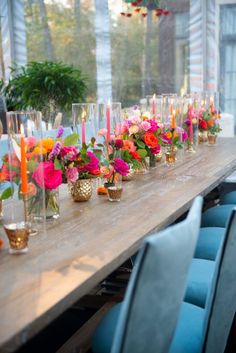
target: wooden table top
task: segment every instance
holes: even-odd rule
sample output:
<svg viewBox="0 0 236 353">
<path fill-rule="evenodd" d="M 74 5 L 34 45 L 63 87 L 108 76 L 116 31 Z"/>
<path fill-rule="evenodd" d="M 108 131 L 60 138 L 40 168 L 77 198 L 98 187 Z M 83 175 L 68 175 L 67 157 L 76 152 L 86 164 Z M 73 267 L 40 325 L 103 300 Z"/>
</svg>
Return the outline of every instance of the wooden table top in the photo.
<svg viewBox="0 0 236 353">
<path fill-rule="evenodd" d="M 144 175 L 138 175 L 135 181 L 125 183 L 121 203 L 110 203 L 105 196 L 94 196 L 90 201 L 83 203 L 74 203 L 66 192 L 61 196 L 61 216 L 56 225 L 48 227 L 46 234 L 40 234 L 30 239 L 28 253 L 20 256 L 15 256 L 8 254 L 6 237 L 1 227 L 0 234 L 5 240 L 4 249 L 0 251 L 0 352 L 12 352 L 58 316 L 76 301 L 87 293 L 128 258 L 137 251 L 144 237 L 148 234 L 169 225 L 189 208 L 195 196 L 199 194 L 206 195 L 236 168 L 236 138 L 219 139 L 216 147 L 201 146 L 196 154 L 185 154 L 185 159 L 178 161 L 174 168 L 161 165 Z"/>
</svg>

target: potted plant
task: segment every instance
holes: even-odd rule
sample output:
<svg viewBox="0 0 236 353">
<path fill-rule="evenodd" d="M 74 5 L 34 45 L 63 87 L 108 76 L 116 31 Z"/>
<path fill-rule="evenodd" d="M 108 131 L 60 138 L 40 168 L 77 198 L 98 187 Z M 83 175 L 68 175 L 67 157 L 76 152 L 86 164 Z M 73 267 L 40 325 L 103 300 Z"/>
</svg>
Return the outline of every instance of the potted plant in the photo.
<svg viewBox="0 0 236 353">
<path fill-rule="evenodd" d="M 51 117 L 59 112 L 70 112 L 72 103 L 82 101 L 84 98 L 86 90 L 86 81 L 80 70 L 69 65 L 59 62 L 30 62 L 24 67 L 15 66 L 11 68 L 11 78 L 5 86 L 3 80 L 0 81 L 0 91 L 6 98 L 8 110 L 21 110 L 34 109 L 42 112 L 45 121 L 49 121 Z"/>
</svg>

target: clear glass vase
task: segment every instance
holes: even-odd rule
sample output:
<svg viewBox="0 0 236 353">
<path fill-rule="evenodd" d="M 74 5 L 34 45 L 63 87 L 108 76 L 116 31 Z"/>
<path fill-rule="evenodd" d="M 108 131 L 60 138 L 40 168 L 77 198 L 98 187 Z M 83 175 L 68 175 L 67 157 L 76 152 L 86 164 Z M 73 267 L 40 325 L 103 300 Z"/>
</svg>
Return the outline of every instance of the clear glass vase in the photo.
<svg viewBox="0 0 236 353">
<path fill-rule="evenodd" d="M 38 199 L 39 195 L 32 196 L 29 200 L 29 207 L 28 205 L 29 214 L 30 218 L 35 220 L 39 222 L 43 220 L 45 215 L 46 220 L 54 220 L 59 218 L 60 216 L 59 192 L 59 187 L 55 189 L 51 190 L 46 189 L 45 192 L 45 202 L 43 203 Z"/>
</svg>

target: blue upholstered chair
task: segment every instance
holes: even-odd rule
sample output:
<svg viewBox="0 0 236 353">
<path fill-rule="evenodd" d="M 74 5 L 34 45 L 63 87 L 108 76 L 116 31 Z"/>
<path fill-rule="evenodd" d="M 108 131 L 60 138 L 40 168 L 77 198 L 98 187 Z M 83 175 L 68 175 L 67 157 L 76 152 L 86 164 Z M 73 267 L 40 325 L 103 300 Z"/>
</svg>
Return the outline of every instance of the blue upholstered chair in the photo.
<svg viewBox="0 0 236 353">
<path fill-rule="evenodd" d="M 216 206 L 209 209 L 204 212 L 202 216 L 202 227 L 218 227 L 225 228 L 229 217 L 232 210 L 235 206 L 234 204 L 226 204 L 224 205 Z"/>
<path fill-rule="evenodd" d="M 127 290 L 124 301 L 113 307 L 110 311 L 102 320 L 97 328 L 93 338 L 93 351 L 96 353 L 147 353 L 168 352 L 175 328 L 179 313 L 179 309 L 184 296 L 185 286 L 188 271 L 192 258 L 199 231 L 202 200 L 199 196 L 195 201 L 186 219 L 182 222 L 172 226 L 156 235 L 151 236 L 146 239 L 142 248 L 138 255 L 136 262 Z"/>
<path fill-rule="evenodd" d="M 183 302 L 180 313 L 176 331 L 171 346 L 169 353 L 224 353 L 228 337 L 236 308 L 236 287 L 235 283 L 236 273 L 236 207 L 232 212 L 229 219 L 228 224 L 221 248 L 219 250 L 216 260 L 215 269 L 207 296 L 206 304 L 204 309 L 199 306 Z"/>
</svg>

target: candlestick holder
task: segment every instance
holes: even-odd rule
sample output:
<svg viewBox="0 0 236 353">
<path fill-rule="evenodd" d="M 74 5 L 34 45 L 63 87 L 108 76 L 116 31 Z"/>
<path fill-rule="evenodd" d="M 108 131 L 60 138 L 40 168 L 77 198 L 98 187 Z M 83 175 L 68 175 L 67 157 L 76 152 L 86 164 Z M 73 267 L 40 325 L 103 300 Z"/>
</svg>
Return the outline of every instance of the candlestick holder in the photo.
<svg viewBox="0 0 236 353">
<path fill-rule="evenodd" d="M 196 153 L 196 151 L 193 146 L 194 146 L 194 143 L 192 142 L 188 142 L 186 152 L 191 153 Z"/>
<path fill-rule="evenodd" d="M 9 249 L 9 253 L 12 254 L 20 254 L 28 252 L 28 241 L 30 233 L 30 229 L 29 226 L 30 225 L 25 222 L 22 222 L 18 223 L 13 223 L 5 225 L 4 224 L 4 229 L 7 235 L 9 242 L 10 247 Z"/>
</svg>

